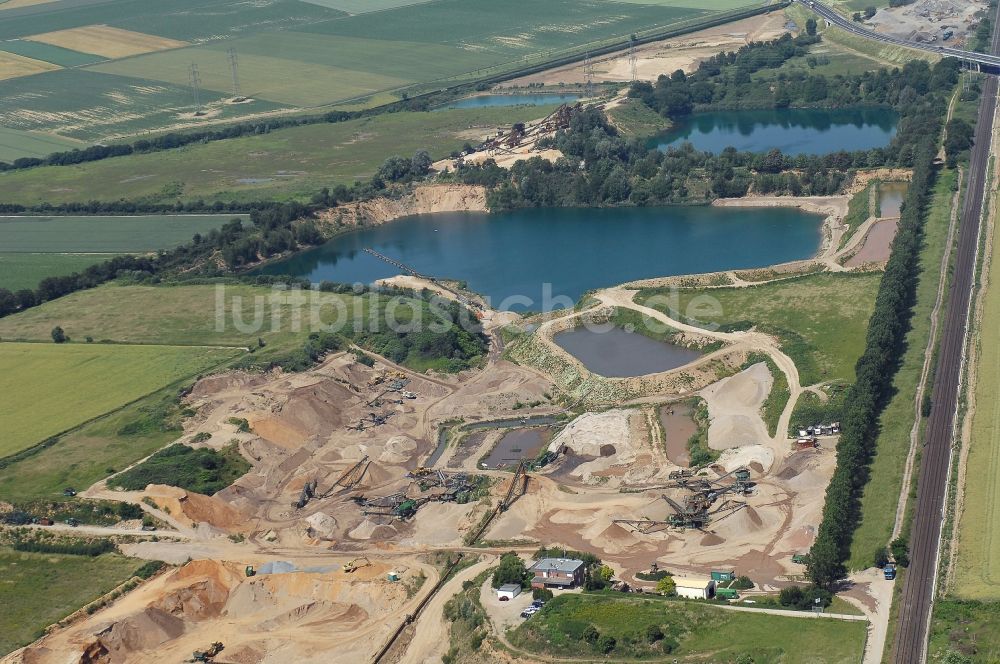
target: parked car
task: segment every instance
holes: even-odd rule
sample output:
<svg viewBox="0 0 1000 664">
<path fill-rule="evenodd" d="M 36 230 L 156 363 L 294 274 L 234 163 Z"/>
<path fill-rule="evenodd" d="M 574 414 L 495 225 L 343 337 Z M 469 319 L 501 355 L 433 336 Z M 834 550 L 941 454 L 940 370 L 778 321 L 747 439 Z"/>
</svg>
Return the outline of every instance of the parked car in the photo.
<svg viewBox="0 0 1000 664">
<path fill-rule="evenodd" d="M 505 602 L 510 600 L 510 598 L 508 596 L 504 595 L 498 598 L 500 602 Z"/>
<path fill-rule="evenodd" d="M 544 606 L 545 602 L 541 600 L 535 600 L 531 603 L 531 607 L 538 609 L 542 608 Z"/>
</svg>

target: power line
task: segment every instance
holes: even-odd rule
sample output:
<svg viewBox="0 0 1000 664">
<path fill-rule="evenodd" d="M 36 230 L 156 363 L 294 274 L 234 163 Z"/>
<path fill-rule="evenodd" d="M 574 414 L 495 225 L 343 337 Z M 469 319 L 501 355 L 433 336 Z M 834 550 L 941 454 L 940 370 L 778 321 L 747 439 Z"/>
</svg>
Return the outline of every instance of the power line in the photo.
<svg viewBox="0 0 1000 664">
<path fill-rule="evenodd" d="M 200 89 L 201 81 L 197 65 L 196 63 L 192 63 L 190 68 L 189 79 L 192 90 L 196 112 L 196 114 L 200 114 L 201 110 L 200 95 Z"/>
<path fill-rule="evenodd" d="M 233 95 L 235 101 L 241 98 L 238 70 L 238 59 L 236 51 L 234 47 L 229 47 L 227 51 L 231 67 L 232 77 Z"/>
</svg>

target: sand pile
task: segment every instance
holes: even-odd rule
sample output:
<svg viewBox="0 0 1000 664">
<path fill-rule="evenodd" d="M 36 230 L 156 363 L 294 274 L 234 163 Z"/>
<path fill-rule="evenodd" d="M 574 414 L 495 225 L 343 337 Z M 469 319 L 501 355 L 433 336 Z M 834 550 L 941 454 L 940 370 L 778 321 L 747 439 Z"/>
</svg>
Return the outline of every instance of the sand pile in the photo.
<svg viewBox="0 0 1000 664">
<path fill-rule="evenodd" d="M 416 442 L 412 439 L 402 435 L 397 435 L 389 439 L 385 444 L 382 452 L 379 458 L 380 462 L 392 464 L 401 465 L 409 461 L 417 447 Z"/>
<path fill-rule="evenodd" d="M 811 491 L 824 486 L 828 481 L 828 474 L 824 473 L 821 467 L 823 459 L 819 451 L 815 450 L 806 450 L 795 454 L 787 459 L 776 476 L 782 480 L 787 487 L 797 491 Z"/>
<path fill-rule="evenodd" d="M 144 492 L 146 496 L 152 498 L 161 509 L 167 510 L 172 517 L 193 527 L 203 523 L 226 532 L 249 532 L 250 526 L 238 511 L 226 502 L 218 498 L 204 495 L 165 485 L 149 485 Z"/>
<path fill-rule="evenodd" d="M 380 523 L 370 518 L 365 518 L 361 523 L 347 533 L 349 538 L 360 540 L 371 540 L 392 539 L 397 533 L 397 529 L 392 525 Z"/>
<path fill-rule="evenodd" d="M 277 412 L 260 414 L 248 417 L 254 432 L 268 441 L 283 447 L 296 447 L 306 443 L 313 436 L 324 438 L 345 425 L 341 411 L 354 395 L 344 386 L 333 380 L 325 380 L 315 384 L 296 389 L 289 394 L 287 399 Z"/>
<path fill-rule="evenodd" d="M 307 536 L 322 539 L 331 539 L 336 536 L 338 523 L 334 517 L 324 513 L 318 512 L 306 518 L 307 528 L 306 532 Z"/>
<path fill-rule="evenodd" d="M 238 371 L 205 377 L 197 382 L 189 394 L 189 398 L 196 399 L 214 396 L 220 392 L 232 390 L 248 391 L 267 382 L 268 376 L 258 373 L 250 373 Z"/>
<path fill-rule="evenodd" d="M 582 478 L 586 482 L 596 481 L 595 475 L 613 467 L 632 464 L 637 459 L 637 449 L 632 445 L 630 422 L 631 412 L 619 409 L 614 409 L 601 413 L 586 413 L 575 419 L 560 432 L 549 445 L 548 450 L 553 451 L 565 449 L 566 453 L 591 459 L 578 465 L 570 472 L 570 476 Z"/>
<path fill-rule="evenodd" d="M 773 380 L 766 363 L 758 363 L 737 374 L 717 382 L 704 389 L 700 394 L 707 402 L 710 421 L 708 436 L 709 446 L 714 449 L 723 450 L 735 447 L 763 444 L 771 439 L 759 412 L 771 389 Z"/>
<path fill-rule="evenodd" d="M 722 453 L 716 463 L 727 473 L 744 466 L 749 467 L 758 475 L 768 472 L 774 463 L 774 454 L 771 448 L 760 445 L 751 445 L 746 447 L 731 448 Z"/>
<path fill-rule="evenodd" d="M 369 619 L 378 619 L 397 609 L 408 599 L 405 586 L 385 579 L 389 566 L 379 561 L 350 575 L 340 571 L 315 573 L 299 572 L 245 578 L 241 567 L 212 561 L 196 561 L 170 573 L 136 591 L 126 600 L 101 614 L 110 618 L 96 627 L 93 622 L 62 630 L 26 650 L 20 662 L 84 662 L 112 664 L 140 661 L 159 661 L 168 652 L 166 662 L 178 651 L 203 646 L 215 638 L 225 642 L 225 662 L 256 662 L 272 652 L 266 634 L 278 631 L 285 643 L 294 643 L 297 638 L 315 640 L 318 633 L 328 634 L 331 641 L 322 647 L 329 653 L 336 643 Z M 302 661 L 291 653 L 288 659 L 273 661 Z"/>
</svg>

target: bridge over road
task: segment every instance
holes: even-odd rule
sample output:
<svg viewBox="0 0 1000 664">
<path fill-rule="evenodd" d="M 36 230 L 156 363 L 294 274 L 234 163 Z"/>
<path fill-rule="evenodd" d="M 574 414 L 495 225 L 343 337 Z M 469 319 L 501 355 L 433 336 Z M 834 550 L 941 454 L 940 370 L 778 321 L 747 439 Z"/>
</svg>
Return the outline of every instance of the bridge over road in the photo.
<svg viewBox="0 0 1000 664">
<path fill-rule="evenodd" d="M 845 17 L 817 0 L 792 0 L 811 10 L 832 24 L 848 32 L 879 42 L 907 47 L 937 54 L 943 57 L 952 57 L 974 65 L 981 70 L 993 73 L 1000 73 L 1000 56 L 992 53 L 981 53 L 937 45 L 915 42 L 872 31 Z"/>
</svg>

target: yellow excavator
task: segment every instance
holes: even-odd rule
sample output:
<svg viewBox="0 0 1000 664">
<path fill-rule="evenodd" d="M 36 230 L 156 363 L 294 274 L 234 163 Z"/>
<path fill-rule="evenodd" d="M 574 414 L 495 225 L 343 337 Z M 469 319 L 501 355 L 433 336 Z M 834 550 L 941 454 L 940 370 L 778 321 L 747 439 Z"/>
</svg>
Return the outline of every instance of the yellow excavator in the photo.
<svg viewBox="0 0 1000 664">
<path fill-rule="evenodd" d="M 362 567 L 370 566 L 373 563 L 365 556 L 363 556 L 350 561 L 344 565 L 343 570 L 346 573 L 351 573 Z"/>
</svg>

